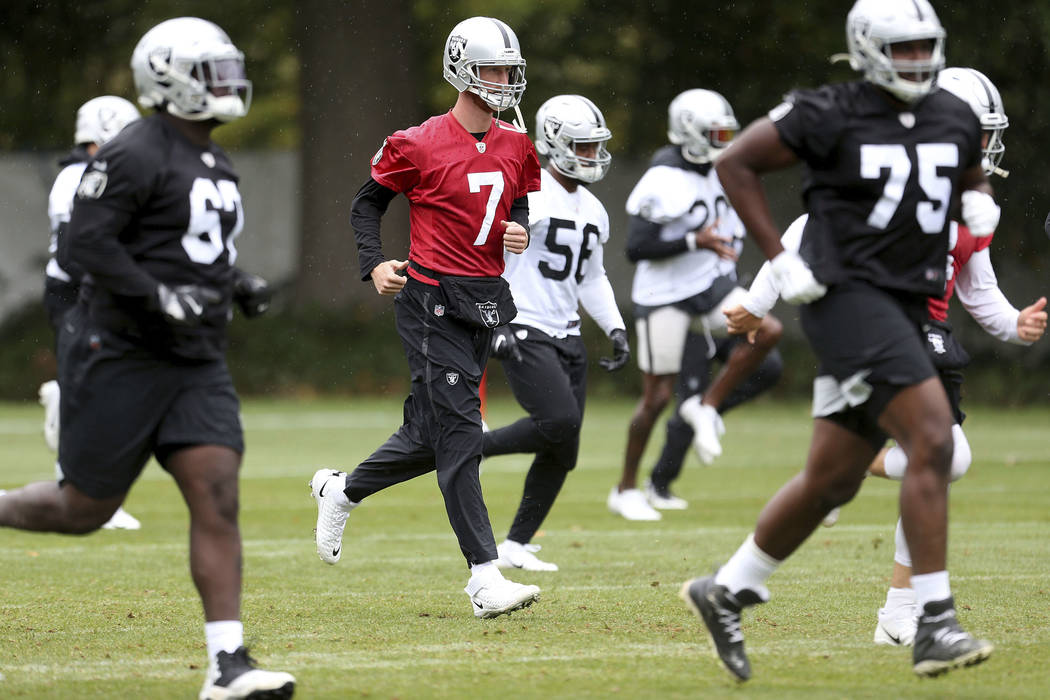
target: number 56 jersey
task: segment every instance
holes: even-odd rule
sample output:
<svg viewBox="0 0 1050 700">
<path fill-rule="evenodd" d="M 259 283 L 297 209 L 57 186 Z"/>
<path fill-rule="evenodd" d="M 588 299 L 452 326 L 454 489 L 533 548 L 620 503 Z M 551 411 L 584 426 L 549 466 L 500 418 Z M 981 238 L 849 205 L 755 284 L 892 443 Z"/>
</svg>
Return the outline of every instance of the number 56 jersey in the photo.
<svg viewBox="0 0 1050 700">
<path fill-rule="evenodd" d="M 244 217 L 237 176 L 227 155 L 213 141 L 204 146 L 192 143 L 159 113 L 131 124 L 98 151 L 80 180 L 69 227 L 69 255 L 90 275 L 85 281 L 92 320 L 158 353 L 194 360 L 220 359 L 225 351 L 233 278 L 232 266 L 237 256 L 234 240 L 243 228 Z M 197 285 L 217 291 L 221 300 L 207 304 L 201 326 L 190 328 L 172 326 L 155 309 L 154 298 L 158 282 L 168 286 Z"/>
<path fill-rule="evenodd" d="M 809 216 L 799 251 L 822 283 L 833 284 L 856 278 L 884 288 L 937 297 L 944 292 L 950 209 L 958 200 L 960 175 L 980 161 L 980 124 L 967 104 L 948 91 L 936 89 L 904 112 L 893 107 L 885 93 L 864 80 L 793 92 L 769 114 L 782 140 L 806 165 L 803 196 Z"/>
<path fill-rule="evenodd" d="M 505 276 L 511 287 L 518 313 L 513 322 L 539 329 L 554 337 L 580 334 L 580 316 L 578 311 L 581 301 L 589 314 L 606 334 L 617 328 L 625 328 L 604 268 L 603 252 L 610 235 L 608 214 L 598 199 L 582 185 L 570 193 L 546 170 L 541 170 L 541 190 L 529 194 L 530 245 L 521 255 L 507 254 Z"/>
</svg>

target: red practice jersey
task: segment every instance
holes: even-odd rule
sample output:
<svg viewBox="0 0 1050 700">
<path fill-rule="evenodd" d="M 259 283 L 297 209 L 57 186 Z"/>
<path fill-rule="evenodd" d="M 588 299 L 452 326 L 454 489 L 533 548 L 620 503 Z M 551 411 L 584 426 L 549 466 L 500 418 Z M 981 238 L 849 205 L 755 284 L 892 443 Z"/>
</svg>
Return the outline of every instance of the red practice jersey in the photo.
<svg viewBox="0 0 1050 700">
<path fill-rule="evenodd" d="M 993 234 L 986 237 L 974 237 L 966 226 L 952 220 L 949 230 L 949 242 L 950 246 L 948 258 L 946 286 L 945 294 L 940 297 L 930 297 L 928 304 L 928 311 L 930 318 L 944 322 L 947 318 L 949 302 L 954 292 L 955 281 L 961 268 L 966 265 L 974 253 L 987 248 L 991 245 Z"/>
<path fill-rule="evenodd" d="M 410 202 L 410 260 L 442 274 L 465 276 L 499 276 L 504 269 L 503 227 L 499 222 L 508 220 L 513 201 L 540 188 L 540 163 L 529 137 L 510 124 L 495 119 L 480 142 L 449 113 L 428 119 L 421 125 L 397 132 L 386 139 L 372 161 L 371 178 L 388 189 L 405 194 Z"/>
</svg>

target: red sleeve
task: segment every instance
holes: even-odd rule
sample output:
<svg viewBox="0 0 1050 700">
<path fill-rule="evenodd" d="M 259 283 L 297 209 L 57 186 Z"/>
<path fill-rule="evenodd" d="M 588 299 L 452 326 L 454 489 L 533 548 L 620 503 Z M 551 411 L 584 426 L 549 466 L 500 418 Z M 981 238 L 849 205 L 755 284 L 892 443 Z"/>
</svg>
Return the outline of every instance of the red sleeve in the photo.
<svg viewBox="0 0 1050 700">
<path fill-rule="evenodd" d="M 523 186 L 515 195 L 515 199 L 525 196 L 530 192 L 536 192 L 540 190 L 541 186 L 541 179 L 540 175 L 541 167 L 535 148 L 531 141 L 526 137 L 525 141 L 527 144 L 523 169 L 523 177 L 520 179 Z"/>
<path fill-rule="evenodd" d="M 411 143 L 405 136 L 403 132 L 398 132 L 384 140 L 371 162 L 371 173 L 372 179 L 387 188 L 395 192 L 407 192 L 418 184 L 420 176 L 418 166 L 410 159 Z"/>
<path fill-rule="evenodd" d="M 975 243 L 974 252 L 984 250 L 990 247 L 994 238 L 994 232 L 992 235 L 981 237 L 975 237 Z"/>
</svg>

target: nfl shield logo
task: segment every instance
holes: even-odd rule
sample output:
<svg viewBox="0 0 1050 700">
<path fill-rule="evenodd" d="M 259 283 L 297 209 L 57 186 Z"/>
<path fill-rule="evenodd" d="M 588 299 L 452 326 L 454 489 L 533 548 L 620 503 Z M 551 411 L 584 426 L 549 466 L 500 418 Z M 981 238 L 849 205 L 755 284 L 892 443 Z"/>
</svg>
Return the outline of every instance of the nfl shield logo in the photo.
<svg viewBox="0 0 1050 700">
<path fill-rule="evenodd" d="M 480 314 L 482 322 L 489 328 L 493 328 L 499 325 L 499 317 L 496 303 L 492 301 L 487 301 L 476 304 Z"/>
<path fill-rule="evenodd" d="M 439 304 L 434 306 L 434 315 L 440 317 L 444 315 L 445 311 L 445 307 Z"/>
<path fill-rule="evenodd" d="M 475 144 L 479 153 L 483 154 L 486 150 L 486 144 L 482 142 L 478 142 Z"/>
<path fill-rule="evenodd" d="M 458 372 L 446 372 L 446 380 L 449 385 L 453 386 L 457 384 L 460 376 Z"/>
</svg>

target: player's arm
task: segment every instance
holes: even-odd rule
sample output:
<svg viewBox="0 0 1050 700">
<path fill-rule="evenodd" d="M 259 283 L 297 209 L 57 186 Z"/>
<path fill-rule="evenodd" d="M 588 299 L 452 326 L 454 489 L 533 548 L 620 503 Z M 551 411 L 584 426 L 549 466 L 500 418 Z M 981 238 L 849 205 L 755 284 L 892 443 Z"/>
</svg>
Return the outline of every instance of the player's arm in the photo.
<svg viewBox="0 0 1050 700">
<path fill-rule="evenodd" d="M 506 250 L 514 254 L 521 254 L 526 250 L 530 242 L 529 210 L 528 195 L 514 199 L 510 209 L 509 220 L 500 222 L 504 229 L 503 243 Z"/>
<path fill-rule="evenodd" d="M 608 371 L 616 371 L 625 366 L 630 357 L 630 349 L 625 323 L 617 305 L 613 289 L 604 267 L 604 245 L 598 243 L 584 264 L 584 280 L 578 287 L 578 295 L 581 305 L 612 342 L 612 357 L 600 357 L 599 364 Z"/>
<path fill-rule="evenodd" d="M 383 254 L 380 231 L 380 221 L 397 193 L 375 181 L 370 177 L 361 187 L 353 200 L 351 212 L 351 225 L 353 229 L 357 246 L 362 281 L 372 281 L 378 293 L 382 295 L 393 295 L 400 291 L 408 279 L 401 273 L 407 268 L 408 262 L 394 259 L 386 260 Z"/>
<path fill-rule="evenodd" d="M 1045 331 L 1047 322 L 1046 298 L 1042 297 L 1029 307 L 1019 311 L 1007 299 L 998 286 L 997 279 L 991 262 L 989 248 L 975 252 L 959 271 L 955 286 L 956 294 L 966 310 L 989 334 L 1001 340 L 1018 344 L 1028 345 L 1039 339 Z"/>
<path fill-rule="evenodd" d="M 974 165 L 963 172 L 960 179 L 961 197 L 961 216 L 964 222 L 970 230 L 971 234 L 977 237 L 985 237 L 993 234 L 999 223 L 1001 212 L 993 197 L 994 193 L 991 185 L 981 165 Z"/>
</svg>

